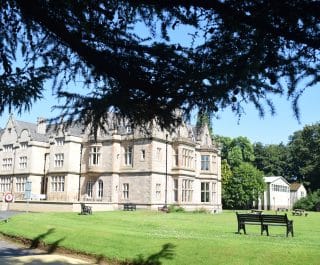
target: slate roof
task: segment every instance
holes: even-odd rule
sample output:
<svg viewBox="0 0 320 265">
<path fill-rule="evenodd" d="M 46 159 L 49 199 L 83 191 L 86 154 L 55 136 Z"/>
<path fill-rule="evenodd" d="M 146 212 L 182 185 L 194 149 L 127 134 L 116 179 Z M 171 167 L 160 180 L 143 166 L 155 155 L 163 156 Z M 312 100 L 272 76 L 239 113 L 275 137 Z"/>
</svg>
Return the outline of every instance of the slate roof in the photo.
<svg viewBox="0 0 320 265">
<path fill-rule="evenodd" d="M 295 182 L 295 183 L 290 184 L 290 191 L 296 191 L 300 188 L 302 184 L 300 183 Z"/>
<path fill-rule="evenodd" d="M 271 183 L 279 179 L 281 179 L 289 185 L 291 185 L 287 182 L 286 178 L 285 180 L 282 176 L 270 176 L 268 177 L 264 177 L 264 181 L 267 183 Z"/>
</svg>

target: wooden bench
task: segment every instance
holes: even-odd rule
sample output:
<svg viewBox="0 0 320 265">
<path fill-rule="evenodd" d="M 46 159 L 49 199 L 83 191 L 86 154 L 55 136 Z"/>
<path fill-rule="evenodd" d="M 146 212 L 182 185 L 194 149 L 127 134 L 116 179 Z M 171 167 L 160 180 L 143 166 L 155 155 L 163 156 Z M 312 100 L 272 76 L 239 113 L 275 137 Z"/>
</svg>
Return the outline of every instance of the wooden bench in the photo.
<svg viewBox="0 0 320 265">
<path fill-rule="evenodd" d="M 281 215 L 273 215 L 263 214 L 265 215 L 261 215 L 262 221 L 262 225 L 267 234 L 267 236 L 269 236 L 269 232 L 268 228 L 270 225 L 273 226 L 286 226 L 286 235 L 288 238 L 288 235 L 290 232 L 293 238 L 294 233 L 293 232 L 293 221 L 288 219 L 287 214 Z"/>
<path fill-rule="evenodd" d="M 123 210 L 127 211 L 131 211 L 136 210 L 136 204 L 130 203 L 124 203 L 123 206 Z"/>
<path fill-rule="evenodd" d="M 168 213 L 169 212 L 169 208 L 166 206 L 160 206 L 159 208 L 158 206 L 158 211 L 160 211 Z"/>
<path fill-rule="evenodd" d="M 293 221 L 288 219 L 286 214 L 284 215 L 280 215 L 258 214 L 242 214 L 236 213 L 237 217 L 238 225 L 238 233 L 240 233 L 241 229 L 245 232 L 243 233 L 246 234 L 246 225 L 260 225 L 261 232 L 261 236 L 265 230 L 267 234 L 268 237 L 269 235 L 269 226 L 286 226 L 286 236 L 287 234 L 287 237 L 290 232 L 293 237 Z"/>
<path fill-rule="evenodd" d="M 92 214 L 92 207 L 90 206 L 88 206 L 83 203 L 81 203 L 81 215 Z"/>
</svg>

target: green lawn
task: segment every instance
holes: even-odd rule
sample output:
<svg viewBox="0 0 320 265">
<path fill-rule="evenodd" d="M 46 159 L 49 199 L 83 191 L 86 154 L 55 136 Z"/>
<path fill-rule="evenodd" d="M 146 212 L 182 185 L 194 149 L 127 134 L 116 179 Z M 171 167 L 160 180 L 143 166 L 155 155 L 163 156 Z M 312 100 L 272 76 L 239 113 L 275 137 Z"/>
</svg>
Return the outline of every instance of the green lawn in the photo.
<svg viewBox="0 0 320 265">
<path fill-rule="evenodd" d="M 259 226 L 247 226 L 247 235 L 236 234 L 237 227 L 236 216 L 234 212 L 226 211 L 224 213 L 215 215 L 194 213 L 172 213 L 168 214 L 149 211 L 141 211 L 131 212 L 116 211 L 112 212 L 97 212 L 91 216 L 87 215 L 83 216 L 75 213 L 28 213 L 12 217 L 8 223 L 0 222 L 0 232 L 6 234 L 25 237 L 31 239 L 41 239 L 50 244 L 55 243 L 61 246 L 78 251 L 100 255 L 110 258 L 120 260 L 128 259 L 132 260 L 145 259 L 157 253 L 161 256 L 168 254 L 165 250 L 159 253 L 167 243 L 169 255 L 172 250 L 172 259 L 161 259 L 162 264 L 175 264 L 179 265 L 196 264 L 272 264 L 276 265 L 281 264 L 302 264 L 313 265 L 320 264 L 320 213 L 309 213 L 308 217 L 300 216 L 292 216 L 289 212 L 289 217 L 294 220 L 294 227 L 295 237 L 285 237 L 285 227 L 269 227 L 270 237 L 260 235 Z"/>
</svg>

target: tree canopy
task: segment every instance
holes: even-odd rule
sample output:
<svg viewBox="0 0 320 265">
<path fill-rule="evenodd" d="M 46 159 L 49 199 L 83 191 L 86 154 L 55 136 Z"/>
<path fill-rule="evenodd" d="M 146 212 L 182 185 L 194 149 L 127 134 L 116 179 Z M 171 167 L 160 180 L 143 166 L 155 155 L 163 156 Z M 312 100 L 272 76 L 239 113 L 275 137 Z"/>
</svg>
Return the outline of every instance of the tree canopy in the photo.
<svg viewBox="0 0 320 265">
<path fill-rule="evenodd" d="M 320 36 L 319 31 L 320 5 L 319 1 L 301 0 L 280 1 L 270 0 L 249 1 L 245 0 L 181 1 L 164 1 L 147 0 L 143 1 L 53 0 L 0 0 L 0 115 L 7 106 L 21 111 L 28 110 L 37 99 L 42 98 L 45 80 L 53 80 L 53 93 L 65 103 L 56 107 L 61 108 L 61 116 L 68 122 L 76 121 L 97 126 L 107 120 L 107 112 L 112 111 L 137 124 L 156 119 L 164 128 L 180 120 L 175 111 L 179 108 L 186 118 L 196 108 L 206 113 L 213 113 L 228 106 L 241 116 L 243 102 L 252 102 L 263 116 L 266 104 L 274 113 L 274 107 L 268 95 L 276 93 L 287 95 L 293 102 L 294 111 L 298 117 L 297 101 L 304 89 L 319 82 L 319 58 Z M 175 43 L 170 36 L 189 27 L 193 40 L 189 43 Z M 83 85 L 84 92 L 80 93 L 68 89 L 71 82 Z"/>
<path fill-rule="evenodd" d="M 292 174 L 301 182 L 304 182 L 308 188 L 314 191 L 320 188 L 320 125 L 318 122 L 317 124 L 309 125 L 304 127 L 303 130 L 297 131 L 291 136 L 288 145 L 288 150 L 290 154 L 290 162 Z"/>
</svg>

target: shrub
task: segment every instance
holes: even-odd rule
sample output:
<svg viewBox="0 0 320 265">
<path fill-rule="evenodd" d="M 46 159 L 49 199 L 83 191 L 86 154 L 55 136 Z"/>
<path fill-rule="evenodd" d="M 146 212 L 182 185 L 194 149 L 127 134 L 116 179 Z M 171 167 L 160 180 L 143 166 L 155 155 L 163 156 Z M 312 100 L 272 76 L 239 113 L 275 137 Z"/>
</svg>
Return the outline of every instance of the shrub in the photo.
<svg viewBox="0 0 320 265">
<path fill-rule="evenodd" d="M 313 211 L 319 211 L 318 207 L 320 203 L 320 190 L 318 190 L 314 192 L 307 195 L 307 197 L 302 198 L 296 202 L 294 203 L 293 208 L 306 209 L 304 210 Z"/>
<path fill-rule="evenodd" d="M 168 210 L 169 214 L 171 212 L 185 212 L 185 209 L 184 208 L 180 206 L 175 204 L 170 204 L 172 205 L 169 205 Z"/>
<path fill-rule="evenodd" d="M 204 208 L 199 208 L 201 209 L 197 209 L 192 212 L 194 213 L 210 213 L 210 211 Z"/>
</svg>

